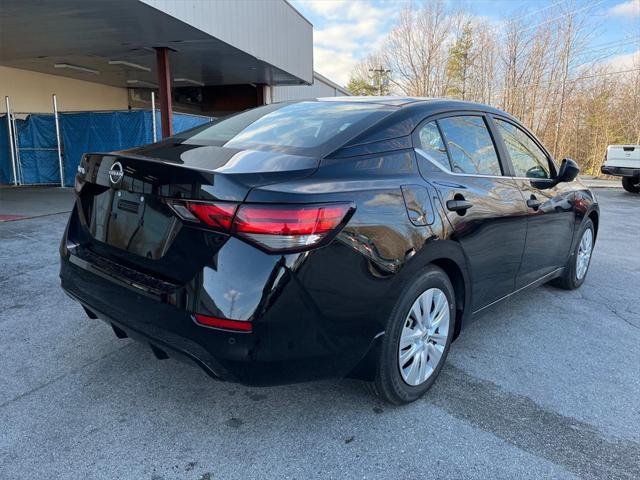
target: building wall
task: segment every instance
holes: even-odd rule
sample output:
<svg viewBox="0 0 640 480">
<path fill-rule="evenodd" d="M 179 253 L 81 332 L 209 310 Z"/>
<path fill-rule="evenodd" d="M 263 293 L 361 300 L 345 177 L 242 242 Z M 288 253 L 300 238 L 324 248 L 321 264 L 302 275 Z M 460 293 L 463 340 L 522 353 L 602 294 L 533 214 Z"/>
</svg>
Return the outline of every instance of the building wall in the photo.
<svg viewBox="0 0 640 480">
<path fill-rule="evenodd" d="M 52 94 L 57 94 L 58 110 L 65 111 L 127 110 L 128 106 L 128 100 L 127 89 L 108 86 L 101 84 L 52 75 L 0 66 L 0 112 L 5 112 L 4 96 L 9 96 L 13 112 L 38 113 L 52 112 Z"/>
<path fill-rule="evenodd" d="M 188 2 L 181 0 L 140 0 L 143 2 L 207 33 L 238 49 L 242 50 L 295 76 L 306 82 L 312 83 L 313 67 L 313 26 L 293 7 L 286 0 L 259 1 L 255 0 L 200 0 Z"/>
<path fill-rule="evenodd" d="M 267 97 L 267 103 L 273 103 L 294 100 L 348 95 L 348 92 L 344 89 L 318 74 L 314 72 L 314 80 L 311 85 L 293 86 L 282 86 L 266 87 L 270 93 Z"/>
</svg>

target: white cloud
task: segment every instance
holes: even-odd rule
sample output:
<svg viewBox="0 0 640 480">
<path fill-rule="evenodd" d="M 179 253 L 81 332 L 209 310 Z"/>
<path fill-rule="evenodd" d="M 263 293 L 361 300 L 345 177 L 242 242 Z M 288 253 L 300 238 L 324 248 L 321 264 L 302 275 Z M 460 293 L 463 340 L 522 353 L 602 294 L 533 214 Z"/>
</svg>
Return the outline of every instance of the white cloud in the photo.
<svg viewBox="0 0 640 480">
<path fill-rule="evenodd" d="M 640 0 L 628 0 L 624 2 L 616 5 L 612 7 L 609 11 L 610 15 L 618 16 L 633 17 L 640 16 Z"/>
<path fill-rule="evenodd" d="M 314 61 L 315 65 L 314 69 L 323 75 L 343 86 L 348 83 L 351 73 L 358 61 L 351 52 L 342 52 L 320 47 L 314 47 Z"/>
<path fill-rule="evenodd" d="M 383 3 L 366 0 L 356 1 L 330 0 L 299 0 L 296 4 L 313 15 L 311 19 L 314 24 L 314 69 L 339 84 L 346 85 L 353 70 L 357 63 L 381 45 L 395 15 L 404 5 L 397 3 Z"/>
<path fill-rule="evenodd" d="M 636 51 L 631 53 L 618 55 L 612 58 L 606 62 L 608 66 L 610 66 L 613 71 L 622 71 L 629 70 L 640 67 L 640 48 Z"/>
<path fill-rule="evenodd" d="M 370 19 L 373 18 L 381 19 L 388 15 L 389 11 L 394 6 L 389 3 L 385 4 L 379 2 L 375 4 L 369 0 L 300 0 L 296 3 L 303 5 L 328 20 L 338 21 L 351 20 L 359 20 L 365 17 Z"/>
<path fill-rule="evenodd" d="M 345 1 L 321 0 L 301 0 L 297 3 L 303 4 L 310 9 L 319 14 L 325 17 L 330 18 L 335 17 L 340 9 L 344 8 Z"/>
<path fill-rule="evenodd" d="M 363 44 L 362 40 L 367 41 L 375 40 L 379 33 L 379 22 L 372 19 L 365 19 L 358 22 L 333 24 L 326 28 L 314 31 L 314 39 L 315 45 L 339 51 L 354 51 L 371 47 L 367 44 Z"/>
</svg>

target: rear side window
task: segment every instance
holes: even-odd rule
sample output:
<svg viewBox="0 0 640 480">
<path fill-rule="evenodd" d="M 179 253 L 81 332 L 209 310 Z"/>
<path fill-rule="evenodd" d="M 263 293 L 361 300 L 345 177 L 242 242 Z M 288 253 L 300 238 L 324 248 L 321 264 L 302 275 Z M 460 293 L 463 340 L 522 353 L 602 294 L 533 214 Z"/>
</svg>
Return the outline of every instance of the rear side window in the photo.
<svg viewBox="0 0 640 480">
<path fill-rule="evenodd" d="M 500 164 L 494 144 L 483 117 L 477 116 L 457 116 L 440 119 L 438 122 L 445 138 L 451 159 L 452 171 L 458 173 L 493 175 L 502 175 Z"/>
<path fill-rule="evenodd" d="M 451 168 L 444 142 L 442 138 L 437 125 L 434 121 L 423 125 L 418 132 L 420 148 L 429 159 L 437 163 L 449 171 Z"/>
<path fill-rule="evenodd" d="M 495 118 L 496 124 L 504 141 L 513 165 L 515 175 L 520 177 L 539 178 L 550 178 L 549 162 L 547 156 L 529 136 L 519 128 L 508 122 Z"/>
</svg>

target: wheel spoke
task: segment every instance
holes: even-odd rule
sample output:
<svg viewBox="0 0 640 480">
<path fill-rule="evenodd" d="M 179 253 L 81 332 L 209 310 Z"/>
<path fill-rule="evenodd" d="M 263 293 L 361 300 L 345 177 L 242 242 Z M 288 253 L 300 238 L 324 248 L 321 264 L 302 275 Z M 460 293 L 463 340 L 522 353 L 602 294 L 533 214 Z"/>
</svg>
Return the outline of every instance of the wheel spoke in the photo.
<svg viewBox="0 0 640 480">
<path fill-rule="evenodd" d="M 443 351 L 445 347 L 435 344 L 429 343 L 428 351 L 429 357 L 430 362 L 434 369 L 435 369 L 439 362 Z"/>
<path fill-rule="evenodd" d="M 418 330 L 413 330 L 405 327 L 401 336 L 400 343 L 400 349 L 404 349 L 412 345 L 422 336 L 422 332 Z"/>
<path fill-rule="evenodd" d="M 434 289 L 429 289 L 418 298 L 422 315 L 421 322 L 425 329 L 430 327 L 430 316 L 431 306 L 433 302 L 434 293 Z"/>
<path fill-rule="evenodd" d="M 418 350 L 417 346 L 413 343 L 408 349 L 400 353 L 400 367 L 403 368 L 409 360 L 413 357 L 414 357 Z"/>
<path fill-rule="evenodd" d="M 443 320 L 448 314 L 448 305 L 446 309 L 442 309 L 432 321 L 431 324 L 431 330 L 434 331 L 438 329 L 441 325 Z"/>
<path fill-rule="evenodd" d="M 425 328 L 423 324 L 422 315 L 421 311 L 420 310 L 420 306 L 418 302 L 415 302 L 411 309 L 410 316 L 415 320 L 415 324 L 419 329 L 423 329 Z"/>
<path fill-rule="evenodd" d="M 448 310 L 443 308 L 447 302 L 446 301 L 446 296 L 441 292 L 439 292 L 435 297 L 433 313 L 433 317 L 439 316 L 442 312 Z"/>
<path fill-rule="evenodd" d="M 424 349 L 416 356 L 417 360 L 419 358 L 420 362 L 418 375 L 418 379 L 419 383 L 422 383 L 425 379 L 426 381 L 427 365 L 427 353 Z"/>
<path fill-rule="evenodd" d="M 434 333 L 429 335 L 429 339 L 435 342 L 436 343 L 444 345 L 446 344 L 447 335 L 446 334 L 438 333 Z"/>
<path fill-rule="evenodd" d="M 418 376 L 419 372 L 419 369 L 417 360 L 417 356 L 416 356 L 409 367 L 408 370 L 406 377 L 407 382 L 412 385 L 417 385 L 419 382 Z"/>
</svg>

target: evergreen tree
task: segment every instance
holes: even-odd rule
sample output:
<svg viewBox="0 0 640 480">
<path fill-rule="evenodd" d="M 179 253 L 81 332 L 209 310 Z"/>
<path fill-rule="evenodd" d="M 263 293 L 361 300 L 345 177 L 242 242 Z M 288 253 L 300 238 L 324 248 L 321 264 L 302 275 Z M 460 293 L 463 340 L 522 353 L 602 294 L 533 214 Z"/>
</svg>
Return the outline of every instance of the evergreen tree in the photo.
<svg viewBox="0 0 640 480">
<path fill-rule="evenodd" d="M 446 90 L 446 95 L 458 98 L 465 99 L 467 87 L 467 77 L 470 63 L 471 51 L 473 47 L 472 30 L 472 25 L 468 22 L 463 28 L 461 36 L 458 37 L 449 51 L 449 56 L 447 64 L 446 73 L 448 81 L 448 86 Z"/>
<path fill-rule="evenodd" d="M 377 88 L 371 84 L 368 80 L 361 78 L 351 77 L 346 87 L 349 92 L 353 95 L 362 96 L 366 96 L 377 95 Z"/>
</svg>

